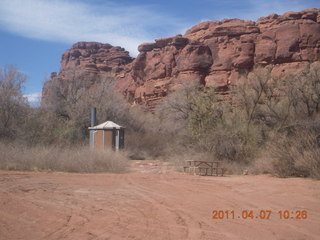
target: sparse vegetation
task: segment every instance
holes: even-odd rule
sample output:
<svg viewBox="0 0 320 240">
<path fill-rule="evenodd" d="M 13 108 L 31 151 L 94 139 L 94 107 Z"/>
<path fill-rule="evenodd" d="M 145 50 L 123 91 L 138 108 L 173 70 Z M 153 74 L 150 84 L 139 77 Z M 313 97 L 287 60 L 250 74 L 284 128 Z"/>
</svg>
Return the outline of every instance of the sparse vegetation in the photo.
<svg viewBox="0 0 320 240">
<path fill-rule="evenodd" d="M 137 106 L 129 106 L 123 98 L 116 93 L 113 79 L 108 77 L 101 79 L 92 87 L 88 88 L 81 76 L 70 76 L 72 84 L 65 90 L 62 85 L 53 86 L 57 101 L 34 108 L 29 107 L 22 95 L 21 90 L 25 77 L 18 72 L 16 68 L 6 67 L 1 70 L 1 83 L 0 87 L 1 113 L 0 137 L 7 145 L 1 144 L 2 155 L 0 165 L 2 169 L 71 171 L 84 172 L 109 171 L 117 172 L 125 169 L 125 157 L 121 154 L 91 152 L 82 147 L 87 144 L 90 107 L 97 107 L 99 121 L 112 120 L 126 127 L 126 146 L 129 159 L 163 159 L 172 160 L 179 165 L 182 159 L 200 159 L 224 161 L 230 173 L 240 173 L 244 168 L 253 173 L 270 173 L 280 177 L 297 176 L 320 178 L 319 148 L 320 116 L 320 67 L 318 63 L 309 65 L 303 72 L 284 78 L 274 77 L 273 67 L 257 68 L 248 75 L 243 75 L 244 82 L 231 88 L 229 94 L 224 96 L 212 89 L 197 85 L 187 85 L 174 92 L 156 108 L 154 114 L 148 113 Z M 79 79 L 82 84 L 76 85 Z"/>
<path fill-rule="evenodd" d="M 279 138 L 272 143 L 270 143 L 270 153 L 272 161 L 272 165 L 274 174 L 280 177 L 294 176 L 303 177 L 310 177 L 320 179 L 320 147 L 315 132 L 308 129 L 299 129 L 294 132 L 291 136 L 279 136 Z"/>
<path fill-rule="evenodd" d="M 14 143 L 5 144 L 0 142 L 0 151 L 2 155 L 0 159 L 0 168 L 6 170 L 35 171 L 50 171 L 73 172 L 81 172 L 85 173 L 100 172 L 110 172 L 119 173 L 127 171 L 128 162 L 126 156 L 121 153 L 116 153 L 111 150 L 99 151 L 92 151 L 86 147 L 82 146 L 83 147 L 64 148 L 55 146 L 34 146 L 30 147 Z"/>
<path fill-rule="evenodd" d="M 178 133 L 179 129 L 184 129 L 179 141 L 195 152 L 207 153 L 207 160 L 213 159 L 224 161 L 230 172 L 241 172 L 241 169 L 251 169 L 251 172 L 260 173 L 270 173 L 280 177 L 299 176 L 319 178 L 319 161 L 316 156 L 319 156 L 319 145 L 315 144 L 319 136 L 320 128 L 313 127 L 319 124 L 319 107 L 320 67 L 316 63 L 310 65 L 302 72 L 293 76 L 288 76 L 284 79 L 274 77 L 271 66 L 264 68 L 260 67 L 245 77 L 246 81 L 232 88 L 230 94 L 224 98 L 211 89 L 192 86 L 188 86 L 172 94 L 164 105 L 159 108 L 162 116 L 168 116 L 167 120 L 170 124 L 179 119 L 178 127 L 173 127 Z M 295 134 L 290 134 L 293 130 Z"/>
<path fill-rule="evenodd" d="M 0 138 L 14 139 L 17 134 L 18 129 L 20 129 L 22 123 L 25 115 L 27 115 L 27 111 L 28 107 L 26 99 L 23 95 L 21 91 L 23 83 L 26 81 L 26 76 L 18 71 L 15 66 L 0 67 Z"/>
</svg>

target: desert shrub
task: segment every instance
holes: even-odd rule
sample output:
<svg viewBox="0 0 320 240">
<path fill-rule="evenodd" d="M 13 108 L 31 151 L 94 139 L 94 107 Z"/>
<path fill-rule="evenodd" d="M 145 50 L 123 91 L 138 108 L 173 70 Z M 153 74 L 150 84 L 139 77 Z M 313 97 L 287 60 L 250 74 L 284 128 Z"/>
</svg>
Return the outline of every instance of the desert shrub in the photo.
<svg viewBox="0 0 320 240">
<path fill-rule="evenodd" d="M 278 137 L 293 126 L 302 125 L 307 121 L 312 125 L 319 116 L 319 104 L 320 68 L 316 63 L 309 65 L 302 71 L 294 75 L 288 75 L 284 78 L 274 76 L 272 66 L 264 67 L 258 67 L 244 77 L 245 81 L 230 88 L 229 94 L 223 96 L 215 89 L 202 87 L 198 85 L 185 86 L 171 94 L 161 107 L 159 116 L 163 118 L 162 124 L 171 125 L 172 132 L 179 136 L 179 144 L 194 151 L 209 155 L 216 160 L 223 160 L 231 169 L 235 166 L 247 167 L 256 164 L 254 172 L 265 173 L 273 173 L 280 176 L 298 175 L 316 177 L 318 164 L 315 157 L 318 152 L 317 148 L 309 148 L 300 142 L 295 145 L 291 142 L 294 138 L 286 138 Z M 272 157 L 266 154 L 274 148 Z M 304 141 L 298 137 L 295 141 Z M 300 147 L 299 153 L 295 151 Z"/>
<path fill-rule="evenodd" d="M 135 106 L 131 108 L 129 113 L 130 117 L 126 124 L 127 129 L 125 135 L 126 135 L 125 140 L 126 150 L 131 151 L 131 159 L 156 159 L 163 158 L 167 157 L 168 153 L 168 146 L 176 145 L 178 138 L 174 132 L 171 132 L 172 128 L 168 128 L 162 123 L 160 118 L 155 114 L 146 111 L 142 108 Z"/>
<path fill-rule="evenodd" d="M 93 151 L 85 147 L 64 148 L 53 146 L 36 146 L 30 147 L 12 142 L 10 143 L 0 143 L 0 151 L 2 155 L 0 158 L 0 168 L 4 170 L 40 171 L 50 171 L 73 172 L 82 172 L 86 173 L 97 172 L 114 172 L 118 173 L 126 171 L 128 164 L 127 159 L 123 153 L 116 153 L 111 150 L 99 151 Z"/>
<path fill-rule="evenodd" d="M 191 148 L 195 151 L 206 152 L 216 159 L 221 160 L 244 162 L 248 161 L 255 154 L 257 142 L 256 132 L 254 127 L 247 128 L 247 121 L 241 109 L 237 109 L 232 106 L 232 100 L 231 96 L 223 99 L 213 88 L 205 88 L 200 86 L 188 85 L 173 93 L 163 105 L 159 109 L 162 116 L 168 117 L 163 121 L 168 127 L 171 122 L 173 126 L 169 129 L 176 133 L 179 138 L 179 144 Z"/>
<path fill-rule="evenodd" d="M 183 139 L 190 137 L 188 126 L 190 117 L 193 110 L 195 97 L 202 92 L 198 90 L 201 85 L 189 83 L 184 85 L 179 89 L 169 93 L 169 94 L 165 101 L 164 101 L 156 107 L 155 112 L 156 117 L 160 120 L 161 128 L 164 130 L 169 130 L 173 134 Z"/>
<path fill-rule="evenodd" d="M 258 67 L 251 73 L 247 77 L 247 81 L 238 85 L 239 86 L 234 87 L 235 97 L 239 111 L 243 113 L 246 121 L 246 127 L 248 130 L 253 126 L 260 126 L 267 130 L 276 130 L 287 124 L 290 119 L 290 113 L 292 105 L 292 101 L 286 93 L 287 89 L 286 81 L 272 75 L 272 65 L 264 68 Z"/>
<path fill-rule="evenodd" d="M 166 147 L 168 143 L 169 139 L 165 135 L 160 133 L 158 134 L 154 132 L 150 131 L 151 132 L 132 132 L 128 134 L 126 134 L 126 142 L 127 150 L 131 152 L 131 158 L 134 159 L 155 159 L 160 158 L 166 156 Z M 172 140 L 171 138 L 170 141 Z"/>
<path fill-rule="evenodd" d="M 248 133 L 254 129 L 254 133 L 250 139 L 256 140 L 262 153 L 269 146 L 269 142 L 274 142 L 284 131 L 292 126 L 300 125 L 307 121 L 314 122 L 319 114 L 320 78 L 320 69 L 319 64 L 315 63 L 309 65 L 303 70 L 294 75 L 288 75 L 284 78 L 275 77 L 272 73 L 272 66 L 263 68 L 259 67 L 254 70 L 250 75 L 247 82 L 236 87 L 235 88 L 237 105 L 237 109 L 244 114 Z M 286 165 L 289 171 L 296 172 L 294 166 L 297 164 L 292 161 L 292 158 L 286 157 L 279 163 L 279 168 L 284 169 Z M 279 147 L 287 148 L 286 142 L 277 142 Z M 293 153 L 295 149 L 291 149 Z"/>
<path fill-rule="evenodd" d="M 269 131 L 276 131 L 289 125 L 296 124 L 307 119 L 315 118 L 320 113 L 320 64 L 316 62 L 308 65 L 302 70 L 294 75 L 290 74 L 282 78 L 276 77 L 272 74 L 272 66 L 263 68 L 259 67 L 254 70 L 248 77 L 249 81 L 236 87 L 237 97 L 241 109 L 247 116 L 247 121 L 248 127 L 255 123 L 267 127 Z"/>
<path fill-rule="evenodd" d="M 311 64 L 310 64 L 301 72 L 299 74 L 287 76 L 285 80 L 286 86 L 286 94 L 290 100 L 292 109 L 292 115 L 294 115 L 296 119 L 302 120 L 306 118 L 312 118 L 320 114 L 320 62 L 316 62 Z"/>
<path fill-rule="evenodd" d="M 299 176 L 306 177 L 310 177 L 320 179 L 320 148 L 318 140 L 319 136 L 314 131 L 303 128 L 304 129 L 299 129 L 289 135 L 282 135 L 277 137 L 274 142 L 270 143 L 269 151 L 272 161 L 273 173 L 277 176 L 282 177 Z"/>
</svg>

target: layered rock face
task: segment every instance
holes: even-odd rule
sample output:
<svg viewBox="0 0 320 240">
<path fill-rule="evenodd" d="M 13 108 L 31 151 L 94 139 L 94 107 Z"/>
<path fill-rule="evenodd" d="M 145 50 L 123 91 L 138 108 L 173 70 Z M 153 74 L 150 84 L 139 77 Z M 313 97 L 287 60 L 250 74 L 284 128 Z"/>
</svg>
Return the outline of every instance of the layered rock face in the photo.
<svg viewBox="0 0 320 240">
<path fill-rule="evenodd" d="M 253 69 L 257 65 L 274 65 L 274 73 L 279 75 L 304 68 L 308 63 L 320 60 L 320 9 L 308 9 L 300 12 L 289 12 L 282 15 L 272 14 L 255 22 L 236 19 L 203 22 L 189 29 L 185 34 L 172 37 L 156 39 L 154 43 L 146 43 L 138 46 L 139 54 L 134 61 L 123 49 L 106 44 L 90 43 L 77 43 L 63 55 L 62 60 L 61 70 L 58 76 L 63 77 L 71 70 L 94 72 L 100 74 L 108 73 L 116 78 L 117 89 L 126 96 L 131 102 L 153 106 L 171 90 L 175 89 L 187 82 L 195 82 L 225 90 L 231 85 L 241 81 L 242 77 Z"/>
<path fill-rule="evenodd" d="M 63 54 L 61 64 L 61 72 L 76 69 L 76 68 L 81 69 L 88 71 L 101 72 L 108 72 L 112 71 L 116 73 L 121 72 L 126 64 L 130 63 L 133 59 L 129 55 L 129 53 L 120 47 L 113 47 L 112 45 L 93 42 L 78 42 L 72 46 L 72 49 L 68 50 Z"/>
<path fill-rule="evenodd" d="M 123 72 L 125 67 L 133 61 L 128 52 L 120 47 L 114 47 L 109 44 L 105 44 L 94 42 L 79 42 L 74 44 L 71 49 L 66 51 L 62 56 L 61 62 L 61 66 L 59 74 L 55 73 L 51 73 L 51 79 L 45 82 L 42 92 L 42 104 L 50 104 L 54 102 L 59 101 L 59 97 L 65 97 L 80 88 L 88 89 L 100 81 L 104 78 L 115 78 Z"/>
</svg>

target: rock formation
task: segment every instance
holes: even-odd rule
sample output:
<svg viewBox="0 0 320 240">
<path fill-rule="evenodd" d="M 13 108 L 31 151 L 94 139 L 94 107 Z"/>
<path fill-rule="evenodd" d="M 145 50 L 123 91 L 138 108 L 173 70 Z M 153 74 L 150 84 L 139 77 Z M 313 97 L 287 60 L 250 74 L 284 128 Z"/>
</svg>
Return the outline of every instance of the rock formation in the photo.
<svg viewBox="0 0 320 240">
<path fill-rule="evenodd" d="M 144 43 L 138 47 L 139 55 L 133 60 L 124 49 L 107 44 L 79 42 L 63 54 L 60 73 L 52 77 L 44 87 L 43 93 L 44 97 L 50 90 L 48 86 L 58 78 L 68 80 L 66 76 L 72 71 L 95 73 L 91 76 L 102 75 L 107 75 L 115 78 L 117 89 L 122 93 L 132 102 L 153 106 L 159 100 L 166 96 L 169 90 L 173 90 L 185 82 L 198 82 L 206 86 L 212 86 L 217 88 L 226 89 L 232 84 L 236 84 L 244 74 L 249 72 L 257 65 L 274 65 L 274 74 L 285 74 L 289 71 L 301 69 L 309 62 L 320 61 L 320 9 L 309 9 L 298 12 L 288 12 L 282 15 L 273 14 L 259 19 L 255 22 L 236 19 L 229 19 L 221 21 L 207 21 L 194 26 L 183 35 L 179 35 L 172 37 L 156 39 L 154 43 Z M 93 84 L 95 79 L 86 79 Z"/>
<path fill-rule="evenodd" d="M 105 44 L 94 42 L 79 42 L 74 44 L 71 49 L 66 51 L 62 56 L 61 62 L 61 66 L 59 74 L 55 73 L 55 72 L 51 74 L 51 79 L 45 82 L 42 92 L 42 104 L 48 104 L 59 101 L 59 98 L 72 94 L 73 90 L 83 88 L 88 89 L 104 78 L 115 78 L 123 74 L 124 68 L 133 61 L 128 52 L 120 47 L 114 47 L 109 44 Z"/>
</svg>

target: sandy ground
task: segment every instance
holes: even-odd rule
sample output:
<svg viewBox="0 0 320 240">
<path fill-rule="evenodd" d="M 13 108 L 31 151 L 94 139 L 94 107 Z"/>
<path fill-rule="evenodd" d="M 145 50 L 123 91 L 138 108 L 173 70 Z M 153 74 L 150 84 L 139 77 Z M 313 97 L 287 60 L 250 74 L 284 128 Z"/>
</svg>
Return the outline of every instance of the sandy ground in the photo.
<svg viewBox="0 0 320 240">
<path fill-rule="evenodd" d="M 171 171 L 169 167 L 156 161 L 134 161 L 132 165 L 132 172 L 123 174 L 81 174 L 59 173 L 12 172 L 0 171 L 0 240 L 19 239 L 147 239 L 175 240 L 180 239 L 320 239 L 320 181 L 293 178 L 289 179 L 281 179 L 268 176 L 240 176 L 208 177 L 188 175 Z M 212 219 L 214 210 L 234 211 L 235 216 L 233 220 L 229 214 L 229 219 Z M 270 219 L 257 219 L 261 210 L 268 210 L 272 211 Z M 307 219 L 292 219 L 300 209 L 307 211 Z M 290 215 L 289 219 L 280 219 L 278 211 L 287 210 L 295 213 Z M 253 210 L 254 214 L 253 218 L 242 219 L 242 210 Z"/>
</svg>

